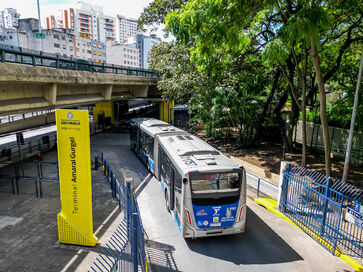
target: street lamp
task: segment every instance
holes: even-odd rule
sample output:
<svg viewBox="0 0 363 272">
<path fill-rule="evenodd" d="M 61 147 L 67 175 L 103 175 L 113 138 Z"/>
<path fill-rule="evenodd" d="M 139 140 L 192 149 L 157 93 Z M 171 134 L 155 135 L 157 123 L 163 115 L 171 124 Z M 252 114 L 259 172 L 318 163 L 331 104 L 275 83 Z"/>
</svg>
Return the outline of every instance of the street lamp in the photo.
<svg viewBox="0 0 363 272">
<path fill-rule="evenodd" d="M 39 33 L 43 32 L 42 31 L 41 26 L 40 9 L 39 0 L 37 0 L 38 17 Z M 40 40 L 40 46 L 42 52 L 43 50 L 43 43 L 41 38 Z"/>
</svg>

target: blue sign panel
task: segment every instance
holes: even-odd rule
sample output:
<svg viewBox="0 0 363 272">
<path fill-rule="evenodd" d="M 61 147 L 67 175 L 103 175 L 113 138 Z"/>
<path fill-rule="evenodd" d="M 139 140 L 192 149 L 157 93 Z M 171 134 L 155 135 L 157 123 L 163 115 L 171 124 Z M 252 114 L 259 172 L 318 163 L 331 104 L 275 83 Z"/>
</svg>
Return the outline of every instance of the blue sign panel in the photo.
<svg viewBox="0 0 363 272">
<path fill-rule="evenodd" d="M 238 200 L 236 203 L 230 204 L 211 206 L 198 206 L 193 204 L 193 210 L 197 225 L 200 228 L 214 228 L 227 227 L 232 226 L 235 220 L 236 215 L 238 206 Z"/>
</svg>

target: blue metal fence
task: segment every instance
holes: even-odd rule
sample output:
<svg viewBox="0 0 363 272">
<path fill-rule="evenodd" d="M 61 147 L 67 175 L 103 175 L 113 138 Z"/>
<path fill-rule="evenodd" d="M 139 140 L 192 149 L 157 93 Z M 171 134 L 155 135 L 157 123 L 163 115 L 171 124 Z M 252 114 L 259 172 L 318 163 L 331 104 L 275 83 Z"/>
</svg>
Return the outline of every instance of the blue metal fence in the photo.
<svg viewBox="0 0 363 272">
<path fill-rule="evenodd" d="M 354 186 L 338 180 L 334 182 L 331 178 L 317 172 L 298 166 L 292 167 L 288 163 L 284 171 L 281 192 L 279 209 L 313 238 L 320 243 L 333 254 L 339 254 L 341 252 L 354 257 L 363 257 L 363 242 L 362 238 L 363 230 L 363 206 L 362 202 L 363 198 L 362 190 Z M 354 217 L 350 215 L 354 213 Z"/>
<path fill-rule="evenodd" d="M 122 221 L 113 235 L 94 262 L 89 271 L 138 271 L 140 267 L 142 271 L 147 271 L 147 266 L 144 239 L 144 232 L 136 197 L 132 192 L 131 183 L 126 181 L 126 186 L 117 179 L 106 159 L 104 159 L 102 154 L 95 157 L 95 171 L 101 167 L 110 185 L 112 192 L 112 196 L 118 200 L 119 206 L 124 215 L 123 221 Z"/>
</svg>

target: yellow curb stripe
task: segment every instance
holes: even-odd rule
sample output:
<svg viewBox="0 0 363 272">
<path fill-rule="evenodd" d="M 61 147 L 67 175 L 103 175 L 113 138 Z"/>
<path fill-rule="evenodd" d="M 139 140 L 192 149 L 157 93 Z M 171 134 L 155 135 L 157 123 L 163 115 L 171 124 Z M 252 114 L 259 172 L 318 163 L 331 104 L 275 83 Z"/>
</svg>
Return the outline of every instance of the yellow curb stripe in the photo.
<svg viewBox="0 0 363 272">
<path fill-rule="evenodd" d="M 273 199 L 267 198 L 255 198 L 252 200 L 258 204 L 265 207 L 267 209 L 276 215 L 282 218 L 298 228 L 301 229 L 306 232 L 313 238 L 331 250 L 331 245 L 330 245 L 324 240 L 319 236 L 310 230 L 304 227 L 301 227 L 296 224 L 289 218 L 282 213 L 277 209 L 277 201 Z M 360 272 L 363 272 L 363 266 L 353 259 L 347 255 L 340 252 L 340 250 L 336 249 L 335 251 L 335 255 L 339 257 L 346 262 L 356 270 Z"/>
</svg>

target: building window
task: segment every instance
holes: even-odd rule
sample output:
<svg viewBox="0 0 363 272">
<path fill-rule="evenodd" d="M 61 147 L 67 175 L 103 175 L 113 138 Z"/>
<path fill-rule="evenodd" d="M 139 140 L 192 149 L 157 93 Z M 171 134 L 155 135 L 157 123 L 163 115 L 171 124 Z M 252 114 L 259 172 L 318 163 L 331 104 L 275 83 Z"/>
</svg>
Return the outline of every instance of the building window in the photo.
<svg viewBox="0 0 363 272">
<path fill-rule="evenodd" d="M 54 43 L 54 47 L 56 48 L 60 48 L 60 44 Z"/>
<path fill-rule="evenodd" d="M 55 34 L 52 36 L 56 39 L 59 39 L 59 35 Z"/>
</svg>

